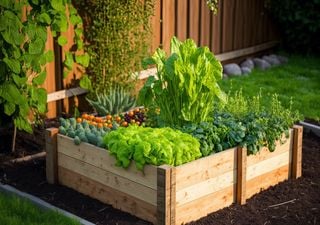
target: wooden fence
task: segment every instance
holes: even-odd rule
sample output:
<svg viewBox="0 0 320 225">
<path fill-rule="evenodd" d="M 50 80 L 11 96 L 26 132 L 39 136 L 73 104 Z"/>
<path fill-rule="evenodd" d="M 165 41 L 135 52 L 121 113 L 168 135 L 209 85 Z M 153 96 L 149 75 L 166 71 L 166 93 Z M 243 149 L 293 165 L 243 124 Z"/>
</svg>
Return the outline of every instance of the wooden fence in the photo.
<svg viewBox="0 0 320 225">
<path fill-rule="evenodd" d="M 221 61 L 229 61 L 237 58 L 255 54 L 271 48 L 275 46 L 279 37 L 273 24 L 264 6 L 264 0 L 219 0 L 219 5 L 218 14 L 214 15 L 208 8 L 206 4 L 206 0 L 156 0 L 155 12 L 151 20 L 153 31 L 150 52 L 153 52 L 156 48 L 161 47 L 169 52 L 170 41 L 172 36 L 176 36 L 181 40 L 188 38 L 194 39 L 198 45 L 204 46 L 208 46 Z M 63 111 L 68 112 L 73 109 L 74 105 L 78 105 L 78 98 L 73 96 L 84 92 L 76 88 L 81 74 L 75 68 L 66 79 L 62 79 L 62 62 L 64 57 L 63 50 L 72 47 L 73 31 L 71 27 L 65 35 L 68 37 L 68 45 L 62 49 L 53 43 L 53 38 L 49 35 L 47 47 L 55 50 L 55 62 L 47 65 L 48 75 L 47 80 L 44 86 L 48 91 L 49 95 L 48 100 L 48 117 L 55 117 Z M 145 78 L 150 73 L 144 72 L 141 78 Z"/>
</svg>

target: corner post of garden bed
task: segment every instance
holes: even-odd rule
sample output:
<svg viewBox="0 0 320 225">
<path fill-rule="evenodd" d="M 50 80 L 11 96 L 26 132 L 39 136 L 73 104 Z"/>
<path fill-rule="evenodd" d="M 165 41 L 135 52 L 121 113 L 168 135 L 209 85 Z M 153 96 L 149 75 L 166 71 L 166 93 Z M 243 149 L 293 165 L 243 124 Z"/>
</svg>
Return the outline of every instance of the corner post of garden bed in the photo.
<svg viewBox="0 0 320 225">
<path fill-rule="evenodd" d="M 59 130 L 56 128 L 49 128 L 45 130 L 46 148 L 46 172 L 47 182 L 51 184 L 54 184 L 58 182 L 57 155 L 57 135 Z"/>
<path fill-rule="evenodd" d="M 163 165 L 158 167 L 157 172 L 157 224 L 160 225 L 174 225 L 175 223 L 175 216 L 176 192 L 176 184 L 175 167 L 166 165 Z"/>
<path fill-rule="evenodd" d="M 302 145 L 303 131 L 303 127 L 301 126 L 296 125 L 294 126 L 293 127 L 293 139 L 292 158 L 292 165 L 291 178 L 294 179 L 301 177 L 302 173 Z"/>
<path fill-rule="evenodd" d="M 237 150 L 237 176 L 236 195 L 236 202 L 240 205 L 242 205 L 246 203 L 246 176 L 247 170 L 246 172 L 247 166 L 247 149 L 243 147 L 238 147 Z"/>
</svg>

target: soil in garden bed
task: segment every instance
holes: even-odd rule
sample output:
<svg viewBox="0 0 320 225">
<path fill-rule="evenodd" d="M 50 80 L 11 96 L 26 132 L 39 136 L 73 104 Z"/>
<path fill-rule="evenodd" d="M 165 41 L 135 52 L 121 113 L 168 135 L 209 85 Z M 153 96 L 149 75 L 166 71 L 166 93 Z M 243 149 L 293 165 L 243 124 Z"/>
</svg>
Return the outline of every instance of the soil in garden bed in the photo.
<svg viewBox="0 0 320 225">
<path fill-rule="evenodd" d="M 305 133 L 303 140 L 303 177 L 296 180 L 291 180 L 283 182 L 278 185 L 260 193 L 254 196 L 243 206 L 236 205 L 223 209 L 197 221 L 191 223 L 192 225 L 231 224 L 243 225 L 256 224 L 262 225 L 295 224 L 320 224 L 320 142 L 319 138 L 311 133 Z M 27 162 L 12 164 L 0 164 L 0 182 L 10 184 L 18 189 L 32 194 L 52 204 L 71 212 L 99 225 L 107 224 L 109 225 L 150 224 L 126 213 L 124 213 L 98 201 L 90 198 L 68 188 L 58 185 L 50 185 L 46 182 L 45 173 L 45 159 L 37 159 Z M 18 142 L 18 148 L 27 152 L 34 147 L 23 142 Z M 40 143 L 39 149 L 43 148 Z"/>
</svg>

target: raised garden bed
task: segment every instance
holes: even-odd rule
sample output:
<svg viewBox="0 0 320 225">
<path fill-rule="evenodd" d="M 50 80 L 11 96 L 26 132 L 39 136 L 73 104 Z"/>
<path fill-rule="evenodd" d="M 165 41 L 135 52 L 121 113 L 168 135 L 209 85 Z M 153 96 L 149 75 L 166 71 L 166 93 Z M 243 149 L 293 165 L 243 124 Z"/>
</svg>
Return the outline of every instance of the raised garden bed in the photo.
<svg viewBox="0 0 320 225">
<path fill-rule="evenodd" d="M 116 160 L 103 149 L 83 142 L 78 146 L 74 145 L 73 140 L 65 136 L 58 134 L 58 129 L 48 129 L 46 134 L 47 164 L 47 178 L 49 183 L 59 183 L 107 203 L 114 207 L 130 213 L 155 224 L 181 224 L 195 220 L 217 210 L 230 205 L 235 202 L 241 204 L 245 203 L 246 199 L 266 188 L 289 178 L 296 178 L 301 176 L 302 138 L 302 127 L 296 126 L 291 130 L 289 139 L 282 145 L 278 144 L 274 153 L 264 149 L 255 155 L 247 156 L 246 149 L 238 147 L 205 157 L 183 165 L 175 167 L 165 165 L 161 166 L 146 165 L 143 173 L 138 171 L 133 164 L 126 170 L 115 166 Z"/>
</svg>

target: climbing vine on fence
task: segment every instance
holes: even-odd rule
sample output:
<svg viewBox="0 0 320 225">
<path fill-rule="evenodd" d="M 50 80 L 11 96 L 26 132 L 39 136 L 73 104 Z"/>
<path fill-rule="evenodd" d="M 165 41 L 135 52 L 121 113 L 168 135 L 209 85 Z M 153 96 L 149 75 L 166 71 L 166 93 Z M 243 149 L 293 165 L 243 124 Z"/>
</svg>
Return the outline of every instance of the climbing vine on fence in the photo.
<svg viewBox="0 0 320 225">
<path fill-rule="evenodd" d="M 151 36 L 150 16 L 154 13 L 154 0 L 132 0 L 128 1 L 120 0 L 97 0 L 95 1 L 80 1 L 79 6 L 84 14 L 83 17 L 88 24 L 85 28 L 85 37 L 89 44 L 86 49 L 90 56 L 90 64 L 88 68 L 88 72 L 91 82 L 93 90 L 102 91 L 114 84 L 119 84 L 125 87 L 132 83 L 135 77 L 135 72 L 141 70 L 141 60 L 147 55 L 150 44 Z M 86 88 L 90 88 L 88 76 L 83 78 L 82 87 Z"/>
<path fill-rule="evenodd" d="M 1 0 L 0 3 L 0 126 L 13 120 L 15 127 L 32 133 L 31 118 L 46 112 L 47 93 L 45 89 L 40 87 L 45 82 L 46 76 L 45 64 L 53 60 L 54 56 L 53 51 L 46 51 L 45 47 L 47 39 L 47 28 L 49 27 L 58 43 L 62 46 L 67 43 L 67 38 L 60 34 L 68 30 L 69 23 L 73 24 L 76 30 L 75 41 L 78 49 L 83 49 L 83 44 L 81 40 L 82 30 L 82 21 L 71 4 L 71 1 L 63 0 L 22 0 L 18 1 L 6 0 Z M 75 51 L 66 53 L 66 59 L 64 63 L 67 71 L 72 69 L 73 62 L 75 61 L 87 67 L 89 58 L 87 54 L 75 56 Z"/>
</svg>

